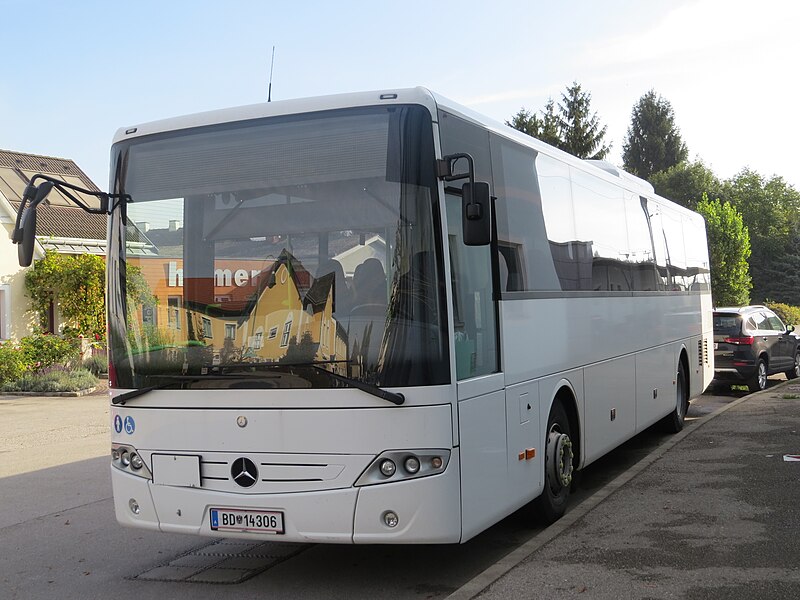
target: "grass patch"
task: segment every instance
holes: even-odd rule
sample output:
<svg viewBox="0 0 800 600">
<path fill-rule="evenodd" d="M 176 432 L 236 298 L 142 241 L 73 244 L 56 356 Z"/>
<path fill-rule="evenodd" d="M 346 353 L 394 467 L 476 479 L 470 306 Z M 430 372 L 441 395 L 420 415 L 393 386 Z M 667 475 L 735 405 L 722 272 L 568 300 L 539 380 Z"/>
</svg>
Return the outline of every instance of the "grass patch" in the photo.
<svg viewBox="0 0 800 600">
<path fill-rule="evenodd" d="M 41 393 L 64 392 L 74 392 L 97 386 L 98 380 L 90 371 L 84 369 L 68 370 L 62 367 L 52 367 L 35 373 L 27 374 L 15 381 L 4 384 L 1 389 L 5 392 L 37 392 Z"/>
<path fill-rule="evenodd" d="M 784 394 L 783 393 L 782 398 L 786 400 L 793 400 L 800 399 L 800 395 L 798 394 Z"/>
</svg>

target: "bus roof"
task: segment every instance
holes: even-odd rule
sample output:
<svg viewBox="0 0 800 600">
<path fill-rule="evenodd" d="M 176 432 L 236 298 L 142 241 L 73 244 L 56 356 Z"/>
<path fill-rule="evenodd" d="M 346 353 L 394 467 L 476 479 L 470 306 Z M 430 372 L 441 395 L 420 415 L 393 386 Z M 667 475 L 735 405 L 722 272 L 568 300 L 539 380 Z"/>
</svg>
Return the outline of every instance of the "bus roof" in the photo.
<svg viewBox="0 0 800 600">
<path fill-rule="evenodd" d="M 575 167 L 612 182 L 632 192 L 646 195 L 651 198 L 674 203 L 655 194 L 654 188 L 650 183 L 627 172 L 606 161 L 583 160 L 490 118 L 423 87 L 415 87 L 341 94 L 276 101 L 210 111 L 181 116 L 120 128 L 113 137 L 113 143 L 148 135 L 222 123 L 230 123 L 267 117 L 316 112 L 344 108 L 374 106 L 388 104 L 417 104 L 427 107 L 436 121 L 438 108 L 479 125 L 501 136 L 563 161 Z M 675 207 L 687 214 L 697 214 L 675 203 Z"/>
</svg>

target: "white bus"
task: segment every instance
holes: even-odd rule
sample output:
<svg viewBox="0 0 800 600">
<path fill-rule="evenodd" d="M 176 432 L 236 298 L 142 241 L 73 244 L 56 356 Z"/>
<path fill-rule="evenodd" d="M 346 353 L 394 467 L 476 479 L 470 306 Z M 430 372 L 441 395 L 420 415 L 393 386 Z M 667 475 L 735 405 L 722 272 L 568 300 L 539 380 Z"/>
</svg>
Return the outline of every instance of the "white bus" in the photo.
<svg viewBox="0 0 800 600">
<path fill-rule="evenodd" d="M 713 377 L 708 254 L 702 217 L 658 196 L 648 184 L 605 163 L 582 161 L 420 88 L 277 102 L 200 114 L 120 129 L 113 143 L 109 231 L 108 284 L 113 494 L 118 522 L 128 526 L 200 535 L 332 543 L 462 543 L 523 506 L 548 523 L 563 515 L 575 472 L 658 421 L 673 431 L 681 429 L 690 398 L 700 394 Z"/>
</svg>

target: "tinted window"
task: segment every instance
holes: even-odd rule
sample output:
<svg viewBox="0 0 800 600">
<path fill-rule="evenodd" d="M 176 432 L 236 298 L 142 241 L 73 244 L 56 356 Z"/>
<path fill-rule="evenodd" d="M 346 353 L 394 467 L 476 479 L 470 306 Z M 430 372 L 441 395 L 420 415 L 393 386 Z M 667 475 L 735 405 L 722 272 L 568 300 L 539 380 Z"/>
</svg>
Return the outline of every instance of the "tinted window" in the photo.
<svg viewBox="0 0 800 600">
<path fill-rule="evenodd" d="M 739 315 L 731 314 L 714 314 L 713 321 L 714 335 L 737 336 L 740 334 L 741 326 L 741 318 Z"/>
<path fill-rule="evenodd" d="M 634 194 L 626 193 L 624 202 L 629 244 L 629 254 L 628 258 L 632 274 L 632 291 L 652 291 L 661 289 L 661 280 L 656 267 L 654 258 L 655 254 L 651 218 L 647 199 Z"/>
<path fill-rule="evenodd" d="M 758 312 L 753 314 L 750 318 L 754 324 L 757 330 L 770 330 L 770 328 L 767 317 L 763 312 Z"/>
<path fill-rule="evenodd" d="M 629 291 L 631 287 L 631 271 L 627 259 L 629 253 L 623 196 L 620 188 L 610 183 L 577 169 L 570 167 L 575 221 L 575 242 L 576 256 L 582 257 L 591 264 L 591 281 L 581 280 L 582 288 L 598 291 Z"/>
<path fill-rule="evenodd" d="M 495 192 L 498 199 L 496 204 L 499 247 L 507 272 L 505 290 L 561 290 L 554 266 L 542 213 L 541 199 L 535 169 L 536 152 L 496 137 L 492 136 L 492 155 L 495 178 Z"/>
<path fill-rule="evenodd" d="M 780 319 L 776 315 L 772 313 L 767 313 L 767 319 L 770 329 L 776 331 L 783 332 L 785 329 L 784 325 Z"/>
<path fill-rule="evenodd" d="M 661 206 L 661 221 L 665 246 L 667 270 L 666 275 L 666 281 L 667 289 L 673 291 L 682 291 L 687 289 L 689 280 L 684 241 L 683 223 L 680 213 L 666 206 Z"/>
<path fill-rule="evenodd" d="M 563 163 L 541 154 L 537 157 L 536 165 L 541 194 L 542 209 L 552 258 L 559 282 L 561 290 L 587 290 L 591 288 L 591 255 L 587 254 L 585 245 L 579 244 L 576 235 L 569 167 Z"/>
</svg>

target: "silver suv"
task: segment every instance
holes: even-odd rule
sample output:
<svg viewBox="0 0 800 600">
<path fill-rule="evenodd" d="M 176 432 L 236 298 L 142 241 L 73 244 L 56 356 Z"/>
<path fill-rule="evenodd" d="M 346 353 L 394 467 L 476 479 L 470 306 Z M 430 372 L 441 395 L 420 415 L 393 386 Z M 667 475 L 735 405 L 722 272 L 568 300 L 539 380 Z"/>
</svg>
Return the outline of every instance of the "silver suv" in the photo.
<svg viewBox="0 0 800 600">
<path fill-rule="evenodd" d="M 783 372 L 790 379 L 800 376 L 800 351 L 798 347 L 798 337 L 792 334 L 794 326 L 786 326 L 777 315 L 765 306 L 717 308 L 713 313 L 715 364 L 715 377 L 713 383 L 717 388 L 730 388 L 731 384 L 747 384 L 751 392 L 766 389 L 768 375 Z"/>
</svg>

